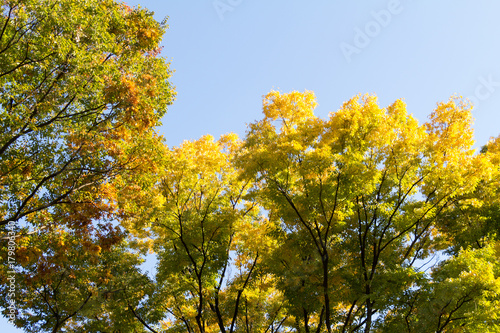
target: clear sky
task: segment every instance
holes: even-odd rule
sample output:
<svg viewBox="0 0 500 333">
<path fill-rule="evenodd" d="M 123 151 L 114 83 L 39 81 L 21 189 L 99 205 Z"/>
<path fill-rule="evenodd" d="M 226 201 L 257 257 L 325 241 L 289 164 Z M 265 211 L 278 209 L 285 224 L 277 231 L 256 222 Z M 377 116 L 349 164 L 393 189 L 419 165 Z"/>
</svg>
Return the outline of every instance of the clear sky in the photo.
<svg viewBox="0 0 500 333">
<path fill-rule="evenodd" d="M 232 131 L 244 136 L 246 124 L 261 118 L 262 96 L 274 88 L 284 92 L 310 90 L 315 92 L 319 105 L 316 113 L 323 118 L 340 107 L 342 103 L 358 93 L 373 93 L 378 96 L 381 106 L 387 106 L 400 97 L 404 99 L 410 111 L 423 123 L 438 102 L 446 100 L 455 93 L 475 100 L 475 126 L 478 145 L 484 145 L 490 137 L 500 134 L 500 31 L 500 1 L 427 0 L 339 1 L 323 0 L 308 1 L 288 0 L 263 1 L 237 0 L 221 0 L 147 1 L 128 2 L 133 5 L 140 4 L 154 11 L 158 21 L 168 16 L 169 31 L 165 34 L 163 55 L 169 59 L 175 72 L 172 79 L 178 93 L 177 98 L 164 119 L 161 132 L 166 136 L 168 146 L 177 145 L 185 139 L 193 140 L 207 133 L 217 136 Z"/>
<path fill-rule="evenodd" d="M 169 26 L 163 41 L 163 56 L 169 60 L 174 73 L 172 79 L 177 91 L 177 98 L 165 117 L 160 131 L 165 137 L 169 146 L 179 145 L 183 140 L 194 140 L 205 134 L 211 134 L 216 137 L 231 131 L 244 136 L 247 124 L 261 118 L 262 96 L 274 88 L 283 92 L 311 90 L 315 92 L 319 104 L 316 114 L 322 118 L 340 108 L 343 102 L 358 94 L 370 93 L 378 95 L 380 105 L 386 107 L 399 98 L 404 99 L 410 112 L 423 124 L 439 101 L 444 101 L 455 94 L 471 98 L 475 103 L 474 113 L 477 147 L 484 145 L 490 137 L 500 135 L 500 1 L 487 0 L 398 0 L 345 1 L 317 0 L 312 1 L 286 0 L 265 1 L 261 0 L 135 0 L 126 2 L 133 6 L 140 5 L 154 11 L 157 21 L 167 17 Z M 4 318 L 0 322 L 2 333 L 21 331 L 8 328 Z"/>
</svg>

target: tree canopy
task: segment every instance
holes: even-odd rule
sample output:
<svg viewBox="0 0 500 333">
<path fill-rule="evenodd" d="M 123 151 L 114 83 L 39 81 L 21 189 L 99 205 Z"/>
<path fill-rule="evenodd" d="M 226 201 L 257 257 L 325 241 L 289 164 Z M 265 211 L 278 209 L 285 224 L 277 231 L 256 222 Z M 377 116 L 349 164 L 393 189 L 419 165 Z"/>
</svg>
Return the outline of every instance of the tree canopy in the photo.
<svg viewBox="0 0 500 333">
<path fill-rule="evenodd" d="M 7 263 L 0 267 L 0 303 L 3 314 L 27 332 L 498 332 L 500 328 L 500 186 L 500 137 L 491 139 L 479 152 L 473 148 L 472 104 L 456 96 L 439 104 L 422 125 L 408 112 L 402 99 L 382 108 L 374 95 L 356 95 L 325 119 L 315 116 L 316 99 L 313 92 L 269 92 L 263 99 L 263 118 L 250 124 L 243 139 L 231 132 L 216 139 L 209 135 L 169 148 L 155 130 L 175 95 L 167 62 L 159 56 L 159 44 L 167 25 L 155 21 L 151 12 L 112 1 L 84 0 L 32 1 L 3 1 L 0 28 L 0 253 Z M 152 276 L 140 268 L 147 255 L 154 255 L 158 263 Z"/>
<path fill-rule="evenodd" d="M 126 168 L 133 168 L 136 162 L 134 149 L 139 149 L 139 139 L 151 136 L 151 128 L 158 124 L 173 96 L 172 90 L 167 80 L 170 75 L 166 62 L 158 56 L 160 39 L 166 26 L 155 21 L 150 12 L 140 9 L 132 9 L 112 1 L 3 1 L 0 28 L 0 87 L 1 91 L 0 170 L 0 226 L 24 218 L 41 220 L 42 214 L 71 201 L 82 201 L 76 196 L 95 192 L 95 188 Z"/>
<path fill-rule="evenodd" d="M 0 223 L 2 230 L 2 256 L 7 264 L 1 266 L 2 296 L 9 294 L 7 278 L 15 265 L 16 325 L 28 331 L 56 331 L 80 325 L 91 325 L 88 318 L 94 315 L 99 322 L 111 322 L 110 316 L 96 305 L 94 296 L 111 273 L 110 258 L 118 257 L 132 269 L 139 258 L 124 245 L 125 235 L 113 222 L 133 213 L 134 205 L 119 207 L 116 192 L 121 189 L 121 199 L 136 196 L 148 181 L 146 176 L 154 173 L 156 151 L 163 149 L 163 144 L 155 129 L 176 94 L 168 80 L 171 74 L 167 61 L 159 56 L 161 38 L 167 25 L 154 20 L 153 13 L 141 8 L 134 9 L 113 1 L 56 1 L 6 0 L 1 3 L 0 36 Z M 120 327 L 120 319 L 111 323 L 109 327 Z M 13 300 L 11 296 L 3 305 Z"/>
</svg>

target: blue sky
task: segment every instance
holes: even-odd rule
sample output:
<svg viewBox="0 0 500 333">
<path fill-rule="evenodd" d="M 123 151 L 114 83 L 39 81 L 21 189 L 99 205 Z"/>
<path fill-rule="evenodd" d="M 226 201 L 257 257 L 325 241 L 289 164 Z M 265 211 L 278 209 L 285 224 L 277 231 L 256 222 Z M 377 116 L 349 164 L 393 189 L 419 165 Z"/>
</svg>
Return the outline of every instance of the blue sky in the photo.
<svg viewBox="0 0 500 333">
<path fill-rule="evenodd" d="M 260 0 L 146 0 L 142 1 L 126 1 L 130 5 L 140 5 L 154 11 L 158 21 L 168 16 L 169 28 L 163 40 L 163 56 L 169 60 L 174 73 L 172 79 L 177 91 L 177 98 L 165 117 L 160 131 L 165 137 L 169 146 L 179 145 L 183 140 L 194 140 L 205 134 L 211 134 L 216 137 L 231 131 L 244 136 L 247 124 L 261 118 L 262 96 L 275 88 L 283 92 L 313 90 L 319 104 L 316 113 L 321 118 L 340 108 L 343 102 L 358 94 L 370 93 L 378 95 L 380 105 L 385 107 L 401 97 L 407 103 L 408 109 L 422 124 L 438 103 L 456 94 L 471 98 L 475 103 L 474 111 L 477 148 L 485 144 L 489 138 L 500 134 L 500 22 L 500 2 L 492 0 L 444 0 L 436 1 L 426 0 L 342 1 L 320 0 L 311 1 L 285 0 L 266 1 Z M 0 322 L 3 333 L 22 331 L 8 328 L 4 318 Z"/>
<path fill-rule="evenodd" d="M 202 0 L 186 1 L 148 1 L 136 2 L 154 11 L 158 20 L 168 16 L 169 29 L 164 38 L 164 56 L 168 58 L 175 72 L 172 79 L 178 93 L 177 99 L 164 119 L 161 132 L 166 136 L 168 146 L 177 145 L 185 139 L 193 140 L 207 133 L 217 136 L 232 131 L 244 136 L 246 124 L 261 118 L 262 96 L 274 88 L 284 92 L 309 89 L 315 92 L 319 105 L 316 113 L 323 118 L 339 108 L 344 101 L 359 93 L 375 93 L 383 107 L 400 98 L 404 98 L 410 112 L 421 122 L 425 122 L 437 103 L 457 94 L 472 98 L 476 105 L 474 113 L 476 137 L 479 146 L 485 144 L 489 137 L 499 135 L 498 123 L 500 107 L 500 22 L 498 18 L 500 4 L 493 1 L 419 1 L 415 0 L 365 1 L 296 1 Z"/>
</svg>

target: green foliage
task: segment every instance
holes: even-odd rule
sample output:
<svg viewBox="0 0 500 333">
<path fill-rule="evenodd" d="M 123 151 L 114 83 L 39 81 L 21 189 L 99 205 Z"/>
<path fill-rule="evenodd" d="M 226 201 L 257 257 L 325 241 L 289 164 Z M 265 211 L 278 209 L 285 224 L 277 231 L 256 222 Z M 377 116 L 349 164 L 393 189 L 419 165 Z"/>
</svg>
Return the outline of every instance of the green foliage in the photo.
<svg viewBox="0 0 500 333">
<path fill-rule="evenodd" d="M 31 221 L 38 221 L 44 218 L 36 214 L 70 202 L 86 201 L 101 183 L 105 182 L 125 168 L 133 167 L 135 159 L 127 153 L 137 144 L 130 138 L 139 137 L 158 124 L 173 96 L 168 80 L 170 73 L 164 60 L 158 57 L 158 44 L 166 26 L 153 20 L 152 13 L 142 9 L 132 9 L 112 1 L 6 1 L 2 1 L 2 14 L 0 20 L 0 185 L 0 225 L 26 218 Z"/>
<path fill-rule="evenodd" d="M 370 331 L 391 320 L 400 304 L 410 302 L 414 294 L 426 293 L 432 284 L 421 285 L 424 278 L 416 263 L 429 259 L 437 251 L 451 248 L 445 239 L 452 236 L 444 226 L 455 222 L 449 216 L 456 213 L 452 206 L 460 196 L 476 197 L 478 184 L 491 177 L 490 168 L 492 160 L 489 156 L 473 154 L 470 106 L 454 98 L 439 104 L 427 123 L 421 126 L 408 114 L 402 101 L 397 101 L 386 109 L 381 109 L 373 96 L 358 96 L 347 102 L 327 120 L 318 119 L 313 115 L 314 97 L 311 92 L 283 94 L 272 92 L 264 99 L 264 119 L 252 125 L 236 163 L 244 170 L 243 177 L 256 182 L 251 196 L 264 207 L 281 230 L 278 245 L 270 259 L 270 271 L 280 281 L 279 287 L 286 299 L 289 313 L 296 318 L 296 329 L 324 331 Z M 430 325 L 421 327 L 415 331 L 429 331 Z M 445 327 L 450 323 L 445 321 L 439 324 Z"/>
<path fill-rule="evenodd" d="M 146 329 L 149 316 L 136 308 L 145 301 L 150 280 L 139 271 L 140 257 L 130 249 L 125 229 L 113 227 L 113 221 L 135 215 L 146 188 L 156 181 L 152 179 L 164 141 L 154 132 L 175 94 L 168 80 L 171 73 L 165 59 L 159 57 L 159 44 L 167 26 L 154 20 L 152 12 L 139 8 L 134 9 L 114 1 L 81 0 L 5 1 L 1 3 L 0 30 L 0 216 L 1 237 L 0 252 L 3 258 L 12 257 L 15 267 L 1 265 L 3 314 L 10 299 L 6 272 L 15 270 L 16 286 L 16 325 L 32 332 L 49 331 L 139 331 Z M 16 245 L 13 252 L 8 245 L 10 239 Z"/>
</svg>

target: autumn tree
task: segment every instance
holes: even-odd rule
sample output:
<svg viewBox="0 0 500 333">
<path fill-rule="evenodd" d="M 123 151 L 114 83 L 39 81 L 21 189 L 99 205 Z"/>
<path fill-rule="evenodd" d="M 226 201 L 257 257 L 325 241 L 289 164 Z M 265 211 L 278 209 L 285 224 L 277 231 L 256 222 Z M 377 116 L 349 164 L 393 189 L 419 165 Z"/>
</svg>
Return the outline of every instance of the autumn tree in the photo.
<svg viewBox="0 0 500 333">
<path fill-rule="evenodd" d="M 242 332 L 245 327 L 254 331 L 269 328 L 283 319 L 276 301 L 273 279 L 262 273 L 259 267 L 262 258 L 267 251 L 266 221 L 260 217 L 255 203 L 243 199 L 251 183 L 239 179 L 239 170 L 234 167 L 234 154 L 241 143 L 235 134 L 228 134 L 216 141 L 209 135 L 195 141 L 185 141 L 181 146 L 173 148 L 166 154 L 164 169 L 159 175 L 158 184 L 151 193 L 150 205 L 145 205 L 144 214 L 129 222 L 137 237 L 144 240 L 142 244 L 150 246 L 157 255 L 156 289 L 144 311 L 161 311 L 165 317 L 161 325 L 166 332 Z M 257 307 L 267 308 L 273 316 L 266 318 L 267 314 Z"/>
<path fill-rule="evenodd" d="M 142 296 L 125 296 L 124 291 L 107 293 L 126 302 L 111 306 L 113 298 L 102 297 L 110 285 L 107 281 L 122 285 L 127 283 L 110 279 L 109 274 L 117 276 L 128 269 L 138 282 L 144 278 L 137 268 L 141 260 L 127 246 L 127 230 L 112 227 L 116 221 L 133 215 L 147 187 L 154 183 L 155 167 L 165 144 L 154 130 L 175 95 L 168 80 L 171 74 L 167 62 L 159 56 L 161 39 L 166 27 L 165 22 L 157 22 L 150 11 L 140 8 L 132 8 L 114 1 L 59 1 L 6 0 L 1 3 L 0 30 L 0 229 L 2 259 L 8 257 L 7 241 L 11 240 L 17 245 L 14 256 L 17 287 L 17 325 L 31 331 L 57 331 L 94 324 L 99 316 L 110 325 L 92 326 L 96 330 L 145 327 L 135 309 Z M 2 264 L 2 306 L 5 314 L 7 272 L 11 267 Z"/>
<path fill-rule="evenodd" d="M 439 104 L 426 124 L 420 125 L 406 110 L 405 104 L 400 99 L 385 109 L 378 107 L 375 96 L 357 96 L 347 102 L 326 120 L 317 118 L 313 113 L 316 102 L 312 92 L 283 94 L 273 91 L 264 98 L 264 119 L 252 124 L 238 159 L 239 165 L 245 169 L 244 178 L 256 182 L 252 192 L 282 231 L 274 234 L 280 245 L 275 253 L 268 258 L 270 270 L 280 281 L 280 288 L 286 297 L 289 314 L 296 318 L 295 330 L 307 332 L 436 331 L 443 332 L 463 324 L 484 325 L 483 321 L 469 322 L 470 318 L 491 312 L 498 300 L 499 273 L 491 261 L 499 254 L 488 247 L 482 252 L 461 251 L 441 263 L 429 277 L 420 267 L 435 254 L 454 245 L 442 241 L 449 233 L 441 220 L 449 213 L 456 197 L 473 194 L 480 182 L 489 177 L 491 160 L 483 154 L 475 154 L 472 135 L 470 105 L 456 98 Z M 484 279 L 473 283 L 470 274 L 484 273 Z M 399 326 L 386 326 L 397 321 Z M 482 258 L 483 264 L 477 263 L 477 258 Z M 468 307 L 473 301 L 476 307 Z M 449 226 L 454 220 L 447 220 Z"/>
<path fill-rule="evenodd" d="M 2 1 L 2 14 L 0 20 L 0 172 L 0 225 L 25 219 L 32 221 L 43 219 L 36 214 L 43 214 L 58 206 L 76 202 L 90 201 L 97 188 L 125 169 L 138 165 L 138 138 L 151 136 L 151 128 L 158 124 L 173 96 L 172 89 L 167 80 L 170 74 L 166 61 L 158 56 L 160 39 L 167 26 L 154 20 L 151 12 L 144 9 L 133 9 L 110 0 L 104 1 L 6 1 Z"/>
<path fill-rule="evenodd" d="M 138 269 L 141 260 L 137 254 L 131 253 L 118 227 L 111 227 L 106 224 L 98 224 L 90 234 L 88 229 L 83 232 L 69 232 L 62 228 L 57 228 L 48 233 L 32 234 L 18 239 L 17 260 L 22 269 L 16 275 L 16 300 L 17 314 L 14 324 L 28 332 L 50 332 L 71 331 L 102 332 L 109 331 L 138 332 L 147 331 L 144 323 L 149 319 L 136 309 L 153 287 L 149 278 Z M 6 295 L 6 275 L 2 275 L 2 297 Z"/>
</svg>

